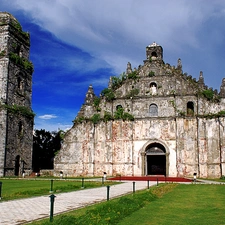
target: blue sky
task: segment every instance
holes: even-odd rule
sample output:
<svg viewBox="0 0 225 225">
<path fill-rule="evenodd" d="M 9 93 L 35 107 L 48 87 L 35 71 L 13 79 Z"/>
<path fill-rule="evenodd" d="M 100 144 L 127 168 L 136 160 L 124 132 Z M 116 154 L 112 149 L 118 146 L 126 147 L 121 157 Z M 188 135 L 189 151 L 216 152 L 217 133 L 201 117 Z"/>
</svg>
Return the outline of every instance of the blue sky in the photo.
<svg viewBox="0 0 225 225">
<path fill-rule="evenodd" d="M 176 66 L 178 58 L 182 59 L 183 71 L 198 79 L 200 71 L 203 71 L 205 82 L 208 86 L 219 90 L 225 72 L 225 0 L 169 0 L 57 0 L 1 0 L 0 11 L 11 13 L 21 24 L 24 31 L 28 31 L 31 37 L 30 60 L 34 63 L 32 102 L 32 108 L 36 115 L 35 120 L 35 129 L 43 129 L 51 131 L 70 128 L 75 117 L 84 101 L 88 87 L 91 83 L 97 96 L 103 89 L 107 87 L 110 76 L 117 76 L 126 70 L 127 62 L 131 62 L 133 68 L 143 64 L 143 60 L 146 58 L 145 47 L 155 41 L 163 47 L 164 53 L 164 62 Z"/>
</svg>

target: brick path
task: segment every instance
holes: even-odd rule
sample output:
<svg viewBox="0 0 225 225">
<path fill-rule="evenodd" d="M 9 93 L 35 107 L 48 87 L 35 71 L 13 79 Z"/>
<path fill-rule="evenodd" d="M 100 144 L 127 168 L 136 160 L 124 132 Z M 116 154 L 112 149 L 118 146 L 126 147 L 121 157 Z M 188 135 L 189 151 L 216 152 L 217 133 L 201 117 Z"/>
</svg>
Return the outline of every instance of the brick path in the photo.
<svg viewBox="0 0 225 225">
<path fill-rule="evenodd" d="M 25 199 L 2 202 L 0 202 L 0 225 L 14 225 L 23 224 L 35 220 L 48 217 L 49 219 L 50 209 L 50 196 L 40 196 L 42 197 L 27 198 Z M 55 194 L 56 198 L 54 204 L 54 215 L 57 214 L 75 209 L 77 209 L 88 205 L 107 200 L 107 187 L 104 186 L 99 188 L 87 189 L 66 193 Z M 133 192 L 133 182 L 128 182 L 120 184 L 110 186 L 109 198 L 113 198 L 129 193 Z M 139 181 L 135 183 L 135 190 L 147 189 L 147 181 Z M 157 182 L 150 182 L 150 186 L 155 185 Z"/>
</svg>

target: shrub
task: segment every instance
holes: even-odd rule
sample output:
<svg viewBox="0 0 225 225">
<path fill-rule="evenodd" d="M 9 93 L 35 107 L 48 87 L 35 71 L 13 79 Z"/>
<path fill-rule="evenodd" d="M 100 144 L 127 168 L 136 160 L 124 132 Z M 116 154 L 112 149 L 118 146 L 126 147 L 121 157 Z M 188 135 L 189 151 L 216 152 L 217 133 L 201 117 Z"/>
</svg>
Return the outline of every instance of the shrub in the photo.
<svg viewBox="0 0 225 225">
<path fill-rule="evenodd" d="M 200 93 L 206 98 L 208 98 L 206 99 L 210 101 L 213 100 L 214 94 L 213 90 L 204 90 Z"/>
<path fill-rule="evenodd" d="M 155 72 L 154 71 L 150 71 L 148 75 L 150 77 L 151 77 L 155 76 Z"/>
<path fill-rule="evenodd" d="M 101 95 L 105 97 L 106 101 L 110 101 L 109 102 L 114 100 L 115 99 L 115 95 L 112 90 L 113 89 L 105 88 L 106 89 L 102 90 Z"/>
<path fill-rule="evenodd" d="M 106 122 L 110 120 L 113 120 L 113 117 L 109 112 L 105 111 L 104 114 L 103 121 Z"/>
<path fill-rule="evenodd" d="M 95 124 L 97 124 L 100 120 L 100 114 L 94 114 L 91 118 L 90 120 Z"/>
</svg>

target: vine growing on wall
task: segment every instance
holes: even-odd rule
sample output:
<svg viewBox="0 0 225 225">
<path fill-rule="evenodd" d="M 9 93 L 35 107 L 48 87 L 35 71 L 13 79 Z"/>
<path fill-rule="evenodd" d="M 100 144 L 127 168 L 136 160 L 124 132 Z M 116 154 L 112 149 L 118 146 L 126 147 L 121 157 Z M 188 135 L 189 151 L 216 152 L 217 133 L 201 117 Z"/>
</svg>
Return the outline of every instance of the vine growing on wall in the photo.
<svg viewBox="0 0 225 225">
<path fill-rule="evenodd" d="M 219 102 L 220 100 L 220 96 L 215 94 L 213 90 L 211 89 L 206 89 L 208 90 L 203 90 L 198 92 L 198 95 L 204 97 L 209 101 Z"/>
<path fill-rule="evenodd" d="M 13 105 L 9 105 L 5 104 L 0 106 L 2 107 L 0 108 L 3 108 L 7 110 L 9 112 L 13 114 L 19 114 L 27 117 L 32 118 L 35 116 L 35 113 L 30 109 L 28 107 L 16 105 L 15 104 Z"/>
<path fill-rule="evenodd" d="M 30 70 L 29 71 L 33 72 L 33 64 L 29 61 L 23 57 L 21 57 L 15 53 L 11 52 L 10 54 L 9 52 L 9 57 L 11 61 L 15 63 L 17 65 L 23 66 L 22 67 L 26 70 Z"/>
<path fill-rule="evenodd" d="M 119 107 L 116 111 L 114 115 L 114 118 L 117 119 L 121 119 L 126 120 L 133 121 L 134 119 L 133 115 L 130 114 L 126 112 L 123 111 L 125 110 L 121 107 Z"/>
<path fill-rule="evenodd" d="M 106 122 L 110 120 L 113 120 L 113 117 L 110 112 L 105 111 L 104 114 L 103 121 Z"/>
<path fill-rule="evenodd" d="M 22 27 L 18 21 L 16 21 L 12 20 L 11 23 L 12 26 L 20 33 L 27 39 L 29 38 L 29 33 L 28 32 L 24 32 L 22 29 Z"/>
<path fill-rule="evenodd" d="M 197 115 L 198 117 L 210 119 L 222 117 L 225 117 L 225 111 L 223 110 L 222 110 L 217 113 L 210 113 L 201 115 Z"/>
<path fill-rule="evenodd" d="M 140 90 L 135 88 L 136 89 L 132 89 L 128 94 L 126 97 L 129 98 L 133 97 L 139 94 Z"/>
<path fill-rule="evenodd" d="M 154 77 L 155 76 L 155 72 L 154 71 L 150 71 L 148 75 L 150 77 Z"/>
<path fill-rule="evenodd" d="M 95 124 L 97 124 L 101 119 L 100 114 L 95 114 L 89 119 Z"/>
<path fill-rule="evenodd" d="M 179 114 L 177 115 L 182 117 L 185 116 L 185 112 L 181 111 L 182 110 L 177 109 L 177 106 L 174 100 L 170 100 L 170 102 L 174 108 L 175 112 Z"/>
<path fill-rule="evenodd" d="M 101 99 L 99 97 L 95 96 L 93 102 L 94 106 L 96 110 L 97 111 L 101 111 L 101 108 L 99 106 Z"/>
<path fill-rule="evenodd" d="M 106 89 L 102 90 L 101 95 L 104 96 L 105 96 L 106 101 L 109 101 L 110 102 L 114 100 L 115 99 L 115 95 L 112 89 L 108 88 L 104 88 Z"/>
</svg>

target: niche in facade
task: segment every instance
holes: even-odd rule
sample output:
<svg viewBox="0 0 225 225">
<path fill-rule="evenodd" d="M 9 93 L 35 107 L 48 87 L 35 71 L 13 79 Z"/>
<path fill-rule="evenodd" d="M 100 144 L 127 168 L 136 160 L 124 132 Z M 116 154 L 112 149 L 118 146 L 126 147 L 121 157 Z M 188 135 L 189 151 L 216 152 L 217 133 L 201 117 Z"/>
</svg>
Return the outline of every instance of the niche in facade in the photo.
<svg viewBox="0 0 225 225">
<path fill-rule="evenodd" d="M 194 103 L 190 101 L 188 102 L 187 103 L 187 116 L 194 116 Z"/>
<path fill-rule="evenodd" d="M 150 92 L 152 95 L 156 95 L 157 93 L 157 84 L 155 82 L 151 82 L 150 85 Z"/>
</svg>

